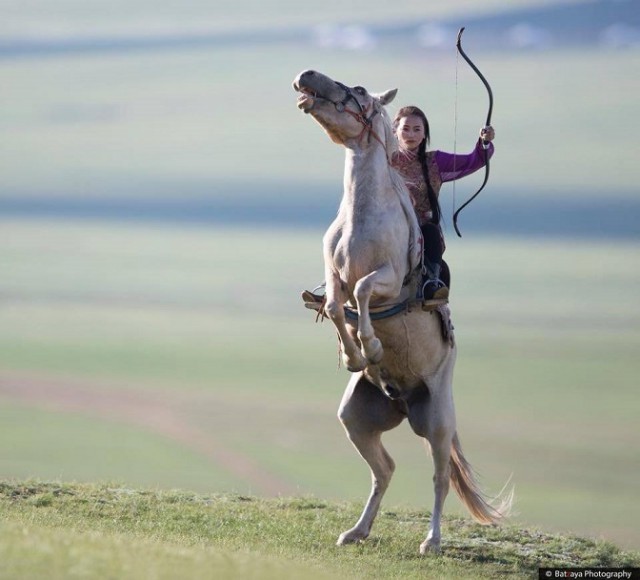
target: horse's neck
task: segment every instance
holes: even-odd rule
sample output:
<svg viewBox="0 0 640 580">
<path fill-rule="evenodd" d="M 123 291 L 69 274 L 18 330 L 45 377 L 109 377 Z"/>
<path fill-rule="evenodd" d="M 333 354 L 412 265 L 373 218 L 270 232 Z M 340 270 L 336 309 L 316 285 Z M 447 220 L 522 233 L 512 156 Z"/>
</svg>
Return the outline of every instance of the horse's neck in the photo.
<svg viewBox="0 0 640 580">
<path fill-rule="evenodd" d="M 346 149 L 345 171 L 344 178 L 344 191 L 341 209 L 355 215 L 363 215 L 378 208 L 382 208 L 387 205 L 390 196 L 395 196 L 388 163 L 385 150 L 381 147 L 375 145 L 366 149 Z"/>
<path fill-rule="evenodd" d="M 347 149 L 345 168 L 344 191 L 337 219 L 334 224 L 347 227 L 353 233 L 367 237 L 384 239 L 383 231 L 393 231 L 398 240 L 406 233 L 407 239 L 399 244 L 408 244 L 410 269 L 416 269 L 420 263 L 422 252 L 419 241 L 421 234 L 416 214 L 409 193 L 400 177 L 389 165 L 386 152 L 383 147 L 374 147 L 366 151 Z M 402 228 L 406 224 L 407 230 Z"/>
</svg>

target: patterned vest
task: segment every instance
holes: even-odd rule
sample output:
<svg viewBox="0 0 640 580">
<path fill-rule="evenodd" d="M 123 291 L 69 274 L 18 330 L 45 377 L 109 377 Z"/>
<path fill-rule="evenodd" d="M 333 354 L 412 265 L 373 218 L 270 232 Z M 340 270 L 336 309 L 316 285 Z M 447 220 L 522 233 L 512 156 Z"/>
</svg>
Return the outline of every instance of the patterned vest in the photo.
<svg viewBox="0 0 640 580">
<path fill-rule="evenodd" d="M 411 151 L 399 150 L 393 154 L 391 165 L 395 168 L 404 180 L 410 194 L 410 196 L 421 226 L 430 221 L 432 216 L 431 207 L 428 197 L 428 192 L 423 173 L 421 164 L 417 157 L 417 153 Z M 426 152 L 429 180 L 437 199 L 441 188 L 442 182 L 439 169 L 435 161 L 435 152 Z"/>
</svg>

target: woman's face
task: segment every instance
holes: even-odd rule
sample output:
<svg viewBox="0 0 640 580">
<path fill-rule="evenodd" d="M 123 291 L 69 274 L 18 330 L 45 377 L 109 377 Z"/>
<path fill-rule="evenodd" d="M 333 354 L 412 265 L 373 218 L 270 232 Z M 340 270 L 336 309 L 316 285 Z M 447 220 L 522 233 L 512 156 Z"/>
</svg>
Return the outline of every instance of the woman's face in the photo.
<svg viewBox="0 0 640 580">
<path fill-rule="evenodd" d="M 396 131 L 396 135 L 400 145 L 403 149 L 410 150 L 415 150 L 425 138 L 425 129 L 424 124 L 421 118 L 415 115 L 409 115 L 400 119 Z"/>
</svg>

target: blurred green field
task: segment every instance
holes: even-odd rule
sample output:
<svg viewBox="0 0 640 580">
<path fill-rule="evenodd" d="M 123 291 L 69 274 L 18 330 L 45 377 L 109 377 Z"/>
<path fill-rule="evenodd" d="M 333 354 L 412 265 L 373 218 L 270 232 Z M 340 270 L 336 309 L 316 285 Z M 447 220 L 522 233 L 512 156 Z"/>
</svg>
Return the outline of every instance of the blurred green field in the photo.
<svg viewBox="0 0 640 580">
<path fill-rule="evenodd" d="M 404 51 L 351 52 L 324 50 L 314 46 L 251 46 L 113 54 L 84 54 L 46 58 L 0 60 L 3 90 L 0 94 L 0 126 L 4 137 L 0 146 L 0 196 L 170 196 L 205 195 L 217 200 L 235 200 L 240 193 L 228 183 L 242 184 L 243 203 L 261 199 L 264 182 L 287 185 L 284 197 L 300 196 L 306 182 L 326 188 L 328 196 L 339 193 L 343 151 L 332 143 L 315 123 L 296 109 L 292 80 L 302 69 L 315 68 L 350 84 L 361 84 L 374 91 L 399 87 L 399 95 L 390 112 L 409 102 L 423 106 L 431 119 L 433 148 L 463 152 L 471 149 L 486 115 L 486 92 L 473 72 L 460 60 L 457 96 L 457 137 L 454 133 L 456 100 L 456 59 L 452 37 L 450 52 Z M 634 198 L 640 172 L 635 160 L 636 142 L 628 121 L 634 117 L 640 76 L 640 53 L 636 50 L 555 51 L 476 54 L 476 46 L 467 47 L 493 86 L 495 96 L 496 158 L 491 170 L 495 193 L 517 198 L 535 193 L 543 197 L 606 195 L 613 198 Z M 474 191 L 472 178 L 457 191 Z M 603 90 L 593 90 L 594 77 Z"/>
<path fill-rule="evenodd" d="M 259 474 L 271 475 L 288 492 L 340 499 L 364 499 L 369 487 L 368 470 L 345 438 L 334 414 L 348 375 L 337 367 L 337 342 L 330 324 L 317 325 L 298 300 L 299 289 L 313 286 L 321 275 L 320 231 L 118 225 L 96 222 L 4 220 L 0 224 L 0 399 L 0 476 L 90 481 L 117 480 L 127 484 L 185 488 L 205 492 L 264 493 Z M 556 530 L 567 530 L 611 539 L 628 548 L 640 545 L 637 499 L 638 464 L 638 349 L 640 345 L 640 263 L 638 243 L 592 243 L 466 237 L 461 241 L 450 239 L 447 255 L 454 272 L 452 304 L 460 353 L 456 372 L 455 389 L 461 438 L 467 454 L 489 490 L 496 493 L 511 474 L 516 485 L 518 520 Z M 431 464 L 422 445 L 405 424 L 386 438 L 398 467 L 386 504 L 431 508 Z M 115 409 L 68 406 L 72 393 L 112 400 Z M 203 447 L 209 441 L 240 463 L 221 463 Z M 173 437 L 181 425 L 197 434 L 200 440 Z M 452 496 L 448 502 L 449 512 L 464 513 Z M 42 386 L 26 399 L 27 385 Z M 142 415 L 127 412 L 129 399 Z"/>
</svg>

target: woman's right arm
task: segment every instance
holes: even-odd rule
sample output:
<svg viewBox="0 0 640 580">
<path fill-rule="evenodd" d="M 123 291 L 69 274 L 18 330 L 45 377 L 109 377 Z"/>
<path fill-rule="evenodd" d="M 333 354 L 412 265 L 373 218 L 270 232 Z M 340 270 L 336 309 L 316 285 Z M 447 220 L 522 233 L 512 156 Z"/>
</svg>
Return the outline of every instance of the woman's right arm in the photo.
<svg viewBox="0 0 640 580">
<path fill-rule="evenodd" d="M 439 150 L 435 152 L 435 160 L 440 172 L 442 181 L 447 182 L 456 180 L 471 174 L 485 166 L 485 151 L 482 139 L 479 139 L 473 151 L 469 154 L 453 154 L 444 152 Z M 488 143 L 486 154 L 488 158 L 492 158 L 494 151 L 494 147 L 492 143 Z"/>
<path fill-rule="evenodd" d="M 453 181 L 461 178 L 473 173 L 486 165 L 487 160 L 491 158 L 494 152 L 494 147 L 492 142 L 495 137 L 495 131 L 491 125 L 483 127 L 480 131 L 480 137 L 473 152 L 466 155 L 460 155 L 447 153 L 440 151 L 436 151 L 435 156 L 435 161 L 441 173 L 441 178 L 443 182 Z"/>
</svg>

